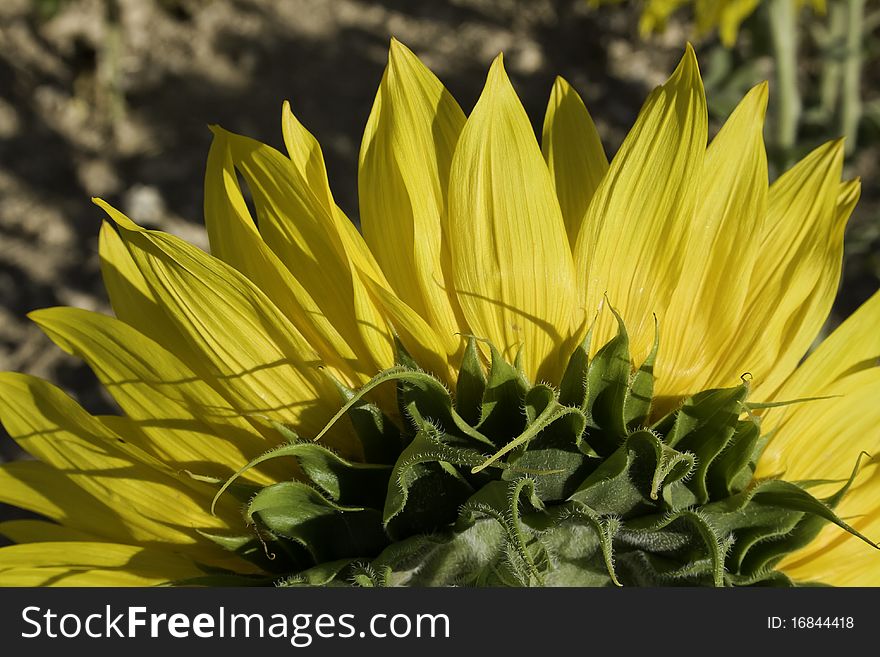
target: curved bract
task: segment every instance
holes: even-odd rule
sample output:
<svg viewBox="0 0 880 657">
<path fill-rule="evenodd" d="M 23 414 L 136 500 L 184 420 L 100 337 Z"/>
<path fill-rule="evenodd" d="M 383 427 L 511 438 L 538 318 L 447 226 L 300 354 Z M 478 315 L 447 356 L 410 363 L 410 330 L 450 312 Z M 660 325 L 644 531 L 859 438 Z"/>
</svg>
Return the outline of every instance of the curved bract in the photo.
<svg viewBox="0 0 880 657">
<path fill-rule="evenodd" d="M 167 233 L 147 230 L 100 200 L 108 218 L 99 235 L 102 272 L 115 317 L 71 308 L 44 309 L 30 316 L 60 348 L 85 360 L 120 408 L 119 416 L 92 416 L 48 382 L 18 373 L 0 373 L 0 421 L 35 460 L 0 466 L 0 500 L 34 512 L 43 519 L 2 522 L 0 531 L 18 544 L 0 549 L 0 584 L 119 584 L 740 585 L 809 583 L 880 585 L 880 558 L 871 540 L 880 536 L 880 441 L 879 294 L 874 296 L 805 359 L 826 318 L 839 282 L 844 226 L 859 196 L 858 180 L 842 182 L 841 143 L 825 143 L 770 185 L 762 135 L 767 85 L 751 90 L 708 145 L 706 103 L 695 54 L 690 47 L 667 82 L 653 91 L 617 154 L 609 162 L 592 118 L 575 90 L 562 79 L 555 81 L 538 142 L 499 56 L 469 116 L 411 51 L 395 40 L 364 135 L 358 171 L 362 235 L 334 202 L 319 144 L 284 104 L 281 127 L 288 154 L 215 126 L 205 179 L 205 213 L 211 256 Z"/>
</svg>

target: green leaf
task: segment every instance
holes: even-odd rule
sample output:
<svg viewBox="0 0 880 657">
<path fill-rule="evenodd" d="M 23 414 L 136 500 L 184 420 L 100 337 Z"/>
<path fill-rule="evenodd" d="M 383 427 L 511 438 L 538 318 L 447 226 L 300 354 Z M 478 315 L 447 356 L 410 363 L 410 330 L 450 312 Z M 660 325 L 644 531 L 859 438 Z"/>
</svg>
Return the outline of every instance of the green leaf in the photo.
<svg viewBox="0 0 880 657">
<path fill-rule="evenodd" d="M 552 399 L 544 408 L 540 415 L 527 425 L 524 431 L 502 447 L 491 456 L 478 465 L 471 468 L 471 473 L 475 474 L 496 463 L 505 455 L 525 446 L 553 424 L 564 418 L 569 418 L 579 428 L 578 435 L 582 432 L 585 425 L 586 419 L 579 409 L 561 406 Z"/>
<path fill-rule="evenodd" d="M 353 559 L 342 559 L 333 561 L 325 562 L 311 568 L 306 569 L 278 583 L 277 587 L 314 586 L 328 586 L 342 575 L 353 562 Z"/>
<path fill-rule="evenodd" d="M 502 478 L 509 481 L 526 473 L 535 479 L 542 499 L 546 501 L 562 501 L 570 496 L 595 466 L 596 459 L 587 458 L 578 448 L 578 440 L 587 420 L 579 410 L 573 409 L 572 413 L 560 416 L 545 430 L 541 431 L 534 439 L 524 444 L 525 450 L 520 453 L 512 453 L 507 462 L 509 467 L 503 471 Z"/>
<path fill-rule="evenodd" d="M 491 482 L 475 493 L 462 507 L 457 528 L 471 526 L 481 518 L 492 518 L 504 528 L 506 536 L 507 557 L 504 562 L 510 575 L 521 585 L 528 586 L 535 582 L 540 585 L 543 581 L 543 571 L 547 568 L 548 555 L 546 549 L 540 541 L 521 520 L 520 506 L 524 497 L 528 505 L 534 510 L 543 510 L 544 506 L 537 494 L 534 481 L 527 476 L 509 483 L 501 482 Z"/>
</svg>

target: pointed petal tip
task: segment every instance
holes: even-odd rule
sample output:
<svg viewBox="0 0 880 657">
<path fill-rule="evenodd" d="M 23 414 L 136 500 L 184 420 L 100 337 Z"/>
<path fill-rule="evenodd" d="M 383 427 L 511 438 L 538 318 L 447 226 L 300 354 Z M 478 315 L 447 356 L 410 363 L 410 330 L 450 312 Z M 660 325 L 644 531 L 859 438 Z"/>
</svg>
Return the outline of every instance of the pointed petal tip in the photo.
<svg viewBox="0 0 880 657">
<path fill-rule="evenodd" d="M 486 88 L 494 87 L 497 85 L 510 86 L 512 89 L 512 85 L 507 74 L 504 64 L 504 57 L 502 51 L 493 60 L 488 73 L 486 83 Z"/>
<path fill-rule="evenodd" d="M 686 46 L 685 51 L 675 70 L 667 82 L 668 84 L 674 81 L 691 79 L 702 84 L 702 80 L 696 52 L 689 41 Z"/>
<path fill-rule="evenodd" d="M 414 57 L 414 53 L 403 43 L 396 38 L 392 36 L 389 43 L 389 56 L 388 60 L 390 64 L 397 59 L 403 58 Z"/>
<path fill-rule="evenodd" d="M 572 88 L 570 83 L 566 79 L 559 75 L 557 75 L 554 80 L 552 90 L 561 94 L 565 94 Z"/>
</svg>

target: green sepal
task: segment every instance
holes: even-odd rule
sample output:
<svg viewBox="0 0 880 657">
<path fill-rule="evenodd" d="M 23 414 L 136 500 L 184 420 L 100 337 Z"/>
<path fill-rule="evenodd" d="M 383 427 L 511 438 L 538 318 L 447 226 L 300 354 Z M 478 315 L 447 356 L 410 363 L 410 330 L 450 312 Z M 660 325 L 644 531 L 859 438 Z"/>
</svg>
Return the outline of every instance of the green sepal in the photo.
<svg viewBox="0 0 880 657">
<path fill-rule="evenodd" d="M 350 567 L 354 560 L 352 559 L 342 559 L 338 560 L 325 562 L 307 569 L 303 570 L 276 583 L 277 587 L 314 586 L 328 586 L 333 585 L 335 580 L 341 576 L 344 577 L 345 570 Z M 340 581 L 339 585 L 344 585 Z"/>
<path fill-rule="evenodd" d="M 465 465 L 481 461 L 481 455 L 475 451 L 447 446 L 442 443 L 439 431 L 431 425 L 425 425 L 416 435 L 395 464 L 387 486 L 387 492 L 383 509 L 382 522 L 392 536 L 400 537 L 413 533 L 428 533 L 454 521 L 457 516 L 459 507 L 473 492 L 472 486 L 449 464 Z"/>
<path fill-rule="evenodd" d="M 631 430 L 641 428 L 648 424 L 653 396 L 654 374 L 654 368 L 659 346 L 659 330 L 656 315 L 655 318 L 655 335 L 653 344 L 650 352 L 634 375 L 628 388 L 624 405 L 624 421 L 627 428 Z"/>
<path fill-rule="evenodd" d="M 513 436 L 521 434 L 525 428 L 526 419 L 522 409 L 522 401 L 529 388 L 528 383 L 515 366 L 508 363 L 494 346 L 489 344 L 491 359 L 489 373 L 481 405 L 480 422 L 476 428 L 485 436 Z M 502 447 L 507 440 L 494 442 L 495 447 Z"/>
<path fill-rule="evenodd" d="M 751 481 L 754 473 L 755 455 L 760 440 L 760 426 L 753 421 L 749 420 L 737 421 L 735 429 L 726 447 L 710 464 L 706 478 L 708 489 L 713 499 L 720 499 L 734 495 L 745 489 Z"/>
<path fill-rule="evenodd" d="M 707 576 L 715 587 L 724 586 L 724 575 L 725 555 L 730 546 L 730 539 L 722 535 L 706 515 L 697 511 L 683 510 L 657 517 L 643 516 L 627 522 L 618 534 L 619 541 L 636 550 L 620 550 L 619 559 L 631 558 L 633 551 L 658 581 L 671 580 L 692 580 Z"/>
<path fill-rule="evenodd" d="M 659 337 L 639 369 L 633 370 L 625 327 L 617 312 L 618 335 L 589 360 L 589 337 L 572 352 L 558 391 L 546 384 L 531 385 L 523 371 L 521 349 L 512 365 L 490 343 L 488 377 L 473 337 L 468 340 L 454 393 L 423 369 L 398 345 L 397 365 L 378 374 L 357 392 L 342 388 L 344 406 L 309 443 L 285 426 L 273 425 L 289 442 L 255 459 L 221 486 L 220 495 L 250 468 L 283 455 L 297 459 L 291 475 L 308 479 L 314 486 L 293 480 L 258 490 L 248 506 L 245 517 L 255 525 L 253 534 L 219 536 L 215 541 L 274 574 L 285 573 L 278 585 L 376 586 L 413 585 L 534 586 L 692 585 L 783 586 L 799 584 L 774 569 L 784 556 L 807 544 L 830 521 L 866 540 L 832 510 L 851 484 L 857 471 L 835 495 L 821 502 L 804 490 L 815 482 L 753 481 L 755 465 L 769 436 L 760 434 L 760 421 L 748 399 L 748 385 L 698 392 L 646 429 L 653 406 L 653 372 Z M 319 443 L 337 420 L 360 412 L 376 446 L 363 464 L 341 456 Z M 402 426 L 398 428 L 365 397 L 378 386 L 395 383 Z"/>
<path fill-rule="evenodd" d="M 459 369 L 458 379 L 456 383 L 455 400 L 455 409 L 469 425 L 475 426 L 480 423 L 483 399 L 487 384 L 487 379 L 480 358 L 476 344 L 476 340 L 473 336 L 469 336 Z"/>
<path fill-rule="evenodd" d="M 347 410 L 347 415 L 358 438 L 363 452 L 364 461 L 368 463 L 381 464 L 392 464 L 403 448 L 401 431 L 382 411 L 376 404 L 357 397 L 357 392 L 335 381 L 344 404 L 353 403 Z"/>
<path fill-rule="evenodd" d="M 570 356 L 560 384 L 559 393 L 559 402 L 563 405 L 576 407 L 586 411 L 587 379 L 589 367 L 589 353 L 592 335 L 592 326 L 584 339 L 575 349 Z"/>
<path fill-rule="evenodd" d="M 618 322 L 618 334 L 599 350 L 589 365 L 587 376 L 587 387 L 586 406 L 588 426 L 601 430 L 591 435 L 590 446 L 600 454 L 606 456 L 615 451 L 628 432 L 625 414 L 625 406 L 628 395 L 632 366 L 629 349 L 629 339 L 622 318 L 612 307 L 611 311 Z"/>
<path fill-rule="evenodd" d="M 377 510 L 360 507 L 343 507 L 332 502 L 308 485 L 293 480 L 264 487 L 251 501 L 246 511 L 246 517 L 249 522 L 256 523 L 274 535 L 289 539 L 305 547 L 317 563 L 379 552 L 387 543 L 387 538 L 382 530 L 381 515 Z"/>
<path fill-rule="evenodd" d="M 649 513 L 661 497 L 665 488 L 688 477 L 694 468 L 694 459 L 692 454 L 678 452 L 669 447 L 651 431 L 641 430 L 630 435 L 615 453 L 602 462 L 583 482 L 570 499 L 580 502 L 601 515 L 608 514 L 618 515 L 625 519 L 639 513 Z"/>
<path fill-rule="evenodd" d="M 735 432 L 742 406 L 748 392 L 748 385 L 744 383 L 733 388 L 710 390 L 699 393 L 686 401 L 676 415 L 672 430 L 666 438 L 667 445 L 680 451 L 689 451 L 694 454 L 697 465 L 696 471 L 688 484 L 698 503 L 703 504 L 709 501 L 707 474 L 715 458 L 725 449 Z"/>
</svg>

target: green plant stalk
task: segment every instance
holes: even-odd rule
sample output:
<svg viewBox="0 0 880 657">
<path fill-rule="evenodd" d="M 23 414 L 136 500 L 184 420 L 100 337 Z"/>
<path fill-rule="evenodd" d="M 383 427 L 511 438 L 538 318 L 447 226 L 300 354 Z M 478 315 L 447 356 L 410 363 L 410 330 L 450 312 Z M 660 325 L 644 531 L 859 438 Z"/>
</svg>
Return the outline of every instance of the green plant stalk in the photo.
<svg viewBox="0 0 880 657">
<path fill-rule="evenodd" d="M 775 131 L 775 141 L 779 156 L 779 164 L 781 168 L 788 168 L 792 160 L 802 108 L 802 104 L 797 81 L 797 33 L 795 4 L 789 0 L 770 0 L 768 4 L 768 13 L 776 75 L 778 98 Z"/>
<path fill-rule="evenodd" d="M 858 126 L 862 115 L 862 104 L 860 84 L 861 80 L 862 62 L 863 32 L 865 8 L 865 0 L 850 0 L 846 3 L 847 9 L 846 46 L 843 68 L 842 93 L 841 103 L 840 132 L 846 137 L 845 148 L 846 155 L 850 155 L 854 152 L 857 145 Z"/>
</svg>

